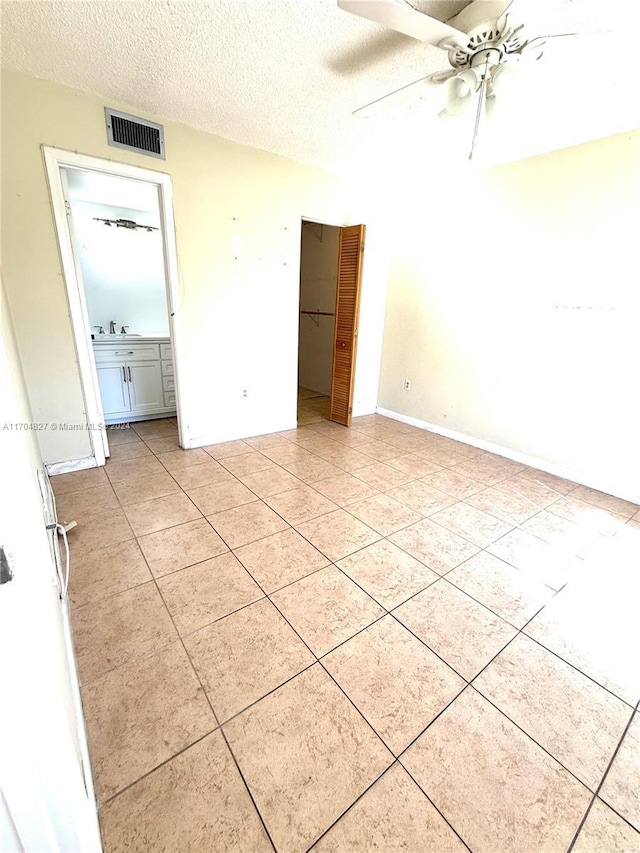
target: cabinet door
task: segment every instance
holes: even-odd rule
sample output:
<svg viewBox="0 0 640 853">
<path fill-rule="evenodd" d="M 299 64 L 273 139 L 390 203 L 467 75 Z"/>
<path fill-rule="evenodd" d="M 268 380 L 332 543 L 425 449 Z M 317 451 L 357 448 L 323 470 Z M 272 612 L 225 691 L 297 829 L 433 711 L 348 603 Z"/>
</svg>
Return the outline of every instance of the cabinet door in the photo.
<svg viewBox="0 0 640 853">
<path fill-rule="evenodd" d="M 161 366 L 160 361 L 127 363 L 126 369 L 129 387 L 131 410 L 133 414 L 150 413 L 164 408 L 164 399 Z"/>
<path fill-rule="evenodd" d="M 104 416 L 107 418 L 129 412 L 130 408 L 129 385 L 125 378 L 125 363 L 110 362 L 112 363 L 97 363 L 96 367 Z"/>
</svg>

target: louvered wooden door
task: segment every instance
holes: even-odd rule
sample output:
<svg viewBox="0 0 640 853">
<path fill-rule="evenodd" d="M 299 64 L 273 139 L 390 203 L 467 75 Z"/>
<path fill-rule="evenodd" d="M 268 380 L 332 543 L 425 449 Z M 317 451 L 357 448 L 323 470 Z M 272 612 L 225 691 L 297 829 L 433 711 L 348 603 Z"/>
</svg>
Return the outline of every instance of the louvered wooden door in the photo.
<svg viewBox="0 0 640 853">
<path fill-rule="evenodd" d="M 353 390 L 357 343 L 362 261 L 364 247 L 365 225 L 342 227 L 340 234 L 335 316 L 335 328 L 330 410 L 330 420 L 349 426 L 351 421 Z"/>
</svg>

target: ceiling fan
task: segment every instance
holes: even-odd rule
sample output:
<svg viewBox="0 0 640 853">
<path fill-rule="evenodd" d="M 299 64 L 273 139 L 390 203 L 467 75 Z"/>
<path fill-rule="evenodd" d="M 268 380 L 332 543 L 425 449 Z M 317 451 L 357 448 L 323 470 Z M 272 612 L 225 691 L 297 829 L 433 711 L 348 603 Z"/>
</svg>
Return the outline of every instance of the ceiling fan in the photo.
<svg viewBox="0 0 640 853">
<path fill-rule="evenodd" d="M 473 157 L 482 115 L 492 109 L 496 96 L 496 88 L 514 67 L 526 61 L 537 61 L 542 55 L 546 40 L 558 35 L 530 38 L 523 34 L 524 24 L 517 21 L 513 12 L 517 0 L 473 0 L 458 14 L 446 23 L 421 12 L 404 0 L 337 0 L 341 9 L 447 51 L 449 65 L 447 69 L 425 76 L 354 111 L 354 115 L 366 117 L 398 102 L 419 98 L 429 84 L 446 84 L 445 107 L 441 114 L 460 115 L 468 111 L 476 100 L 476 114 L 473 138 L 469 158 Z M 577 33 L 560 34 L 569 36 Z"/>
</svg>

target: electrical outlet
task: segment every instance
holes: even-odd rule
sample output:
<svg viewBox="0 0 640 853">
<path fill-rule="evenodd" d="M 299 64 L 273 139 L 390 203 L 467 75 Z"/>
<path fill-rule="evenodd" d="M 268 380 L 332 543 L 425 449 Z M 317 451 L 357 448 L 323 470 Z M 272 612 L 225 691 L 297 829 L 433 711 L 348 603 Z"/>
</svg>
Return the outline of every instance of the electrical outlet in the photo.
<svg viewBox="0 0 640 853">
<path fill-rule="evenodd" d="M 246 389 L 242 389 L 241 394 L 242 398 L 244 399 L 248 397 L 248 390 Z"/>
<path fill-rule="evenodd" d="M 406 391 L 410 391 L 411 387 L 411 382 L 409 379 L 405 379 L 404 382 L 404 390 Z"/>
</svg>

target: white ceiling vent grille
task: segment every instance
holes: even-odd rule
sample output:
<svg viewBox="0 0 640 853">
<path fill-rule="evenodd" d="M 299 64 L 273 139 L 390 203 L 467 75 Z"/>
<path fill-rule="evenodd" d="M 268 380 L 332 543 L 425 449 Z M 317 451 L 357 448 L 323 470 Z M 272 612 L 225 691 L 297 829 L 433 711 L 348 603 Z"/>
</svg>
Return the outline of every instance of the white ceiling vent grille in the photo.
<svg viewBox="0 0 640 853">
<path fill-rule="evenodd" d="M 149 121 L 108 108 L 105 109 L 108 144 L 112 146 L 141 153 L 165 160 L 164 135 L 164 130 L 162 126 Z"/>
</svg>

